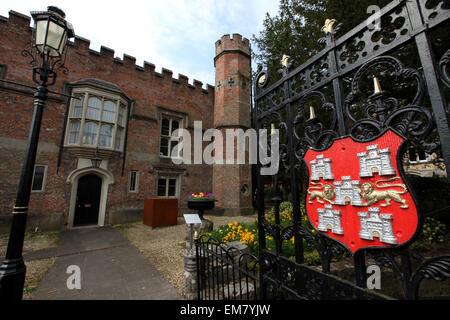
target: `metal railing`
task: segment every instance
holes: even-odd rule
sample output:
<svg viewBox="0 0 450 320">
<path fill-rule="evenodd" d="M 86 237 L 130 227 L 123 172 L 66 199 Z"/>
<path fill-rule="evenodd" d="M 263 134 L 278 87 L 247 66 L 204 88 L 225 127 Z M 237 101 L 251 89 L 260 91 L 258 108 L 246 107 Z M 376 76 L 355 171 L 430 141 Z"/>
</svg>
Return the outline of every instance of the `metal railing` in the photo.
<svg viewBox="0 0 450 320">
<path fill-rule="evenodd" d="M 259 297 L 259 263 L 257 257 L 238 248 L 229 243 L 222 243 L 206 235 L 203 235 L 195 241 L 196 251 L 198 300 L 257 300 Z"/>
</svg>

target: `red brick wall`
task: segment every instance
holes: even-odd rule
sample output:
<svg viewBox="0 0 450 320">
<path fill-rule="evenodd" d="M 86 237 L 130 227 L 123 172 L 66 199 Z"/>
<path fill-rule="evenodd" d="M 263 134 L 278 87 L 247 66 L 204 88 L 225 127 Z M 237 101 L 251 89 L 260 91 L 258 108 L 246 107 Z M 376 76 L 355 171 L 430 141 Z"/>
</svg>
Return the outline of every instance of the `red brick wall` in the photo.
<svg viewBox="0 0 450 320">
<path fill-rule="evenodd" d="M 125 169 L 122 177 L 122 158 L 118 156 L 109 160 L 108 170 L 114 175 L 115 183 L 109 187 L 106 224 L 111 211 L 130 208 L 143 208 L 143 200 L 156 194 L 157 172 L 149 173 L 151 167 L 160 164 L 159 153 L 159 145 L 160 125 L 158 108 L 162 107 L 185 114 L 191 128 L 194 120 L 202 120 L 204 129 L 214 126 L 214 87 L 208 85 L 206 90 L 202 88 L 202 83 L 194 79 L 194 85 L 188 84 L 188 78 L 182 75 L 174 79 L 170 70 L 163 69 L 161 74 L 155 72 L 153 64 L 146 62 L 143 67 L 136 66 L 134 58 L 127 55 L 120 59 L 114 57 L 114 51 L 103 46 L 99 53 L 89 49 L 89 40 L 77 37 L 68 47 L 66 66 L 69 70 L 68 74 L 58 73 L 57 83 L 48 89 L 57 92 L 63 92 L 63 84 L 90 78 L 95 78 L 115 84 L 135 101 L 134 114 L 139 116 L 130 118 Z M 0 146 L 0 214 L 9 214 L 12 210 L 16 190 L 32 115 L 33 90 L 10 84 L 0 84 L 0 138 L 4 139 Z M 41 130 L 40 145 L 46 147 L 38 155 L 36 163 L 48 165 L 48 175 L 45 193 L 32 193 L 30 208 L 31 214 L 60 212 L 64 214 L 67 222 L 71 189 L 71 185 L 65 182 L 69 174 L 76 168 L 78 158 L 65 149 L 62 155 L 61 169 L 56 174 L 56 167 L 66 108 L 66 98 L 51 94 L 45 109 Z M 10 12 L 9 18 L 0 17 L 0 65 L 7 66 L 6 79 L 34 86 L 29 58 L 21 55 L 22 49 L 28 49 L 31 38 L 30 18 L 14 12 Z M 181 166 L 186 168 L 186 174 L 181 174 L 181 195 L 200 190 L 212 192 L 212 167 L 203 165 Z M 127 193 L 128 174 L 130 170 L 138 170 L 140 174 L 139 193 Z M 154 161 L 142 160 L 142 155 L 147 155 Z M 184 206 L 183 200 L 179 206 Z M 244 114 L 238 118 L 245 118 Z"/>
</svg>

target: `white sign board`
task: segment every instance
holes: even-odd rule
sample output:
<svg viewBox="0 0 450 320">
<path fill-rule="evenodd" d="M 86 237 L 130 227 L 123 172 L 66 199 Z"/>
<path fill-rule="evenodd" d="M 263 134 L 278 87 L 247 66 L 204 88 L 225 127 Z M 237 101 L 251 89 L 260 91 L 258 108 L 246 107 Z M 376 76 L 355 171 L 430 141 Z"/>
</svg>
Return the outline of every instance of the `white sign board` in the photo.
<svg viewBox="0 0 450 320">
<path fill-rule="evenodd" d="M 186 224 L 190 225 L 191 224 L 200 224 L 202 223 L 200 218 L 198 214 L 185 214 L 183 215 L 186 222 Z"/>
</svg>

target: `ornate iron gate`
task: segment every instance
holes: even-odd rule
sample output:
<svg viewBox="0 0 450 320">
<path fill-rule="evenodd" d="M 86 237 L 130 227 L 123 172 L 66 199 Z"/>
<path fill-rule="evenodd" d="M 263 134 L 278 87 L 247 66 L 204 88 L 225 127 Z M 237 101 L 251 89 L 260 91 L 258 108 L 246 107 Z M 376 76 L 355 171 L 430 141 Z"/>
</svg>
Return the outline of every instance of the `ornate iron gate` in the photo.
<svg viewBox="0 0 450 320">
<path fill-rule="evenodd" d="M 259 286 L 257 272 L 259 263 L 256 257 L 247 252 L 243 252 L 234 246 L 226 243 L 221 243 L 214 239 L 206 235 L 202 235 L 200 238 L 195 240 L 197 271 L 197 300 L 258 300 Z"/>
<path fill-rule="evenodd" d="M 416 235 L 405 244 L 398 246 L 359 250 L 353 255 L 341 243 L 305 226 L 305 204 L 308 199 L 309 164 L 303 159 L 308 150 L 327 150 L 338 138 L 349 137 L 358 142 L 372 141 L 391 128 L 407 139 L 407 147 L 401 148 L 397 158 L 400 162 L 415 149 L 439 156 L 445 165 L 446 175 L 450 179 L 450 136 L 449 123 L 450 107 L 446 101 L 449 97 L 450 79 L 448 71 L 450 51 L 444 42 L 448 39 L 450 8 L 449 1 L 429 0 L 395 0 L 381 10 L 381 29 L 374 28 L 371 18 L 337 39 L 339 27 L 333 28 L 333 21 L 327 20 L 326 37 L 318 41 L 324 48 L 315 56 L 291 72 L 289 64 L 284 58 L 281 79 L 271 84 L 268 72 L 259 67 L 255 81 L 255 126 L 257 130 L 276 128 L 280 130 L 280 166 L 277 174 L 269 177 L 260 174 L 261 164 L 257 164 L 257 200 L 259 227 L 260 297 L 280 299 L 382 299 L 386 297 L 366 289 L 368 259 L 392 271 L 406 299 L 418 299 L 419 287 L 424 279 L 443 281 L 450 277 L 450 255 L 425 258 L 411 248 L 420 232 L 425 217 L 450 211 L 450 207 L 429 210 L 418 195 L 421 183 L 413 183 L 403 168 L 399 169 L 409 182 L 410 190 L 418 204 L 419 224 Z M 335 275 L 330 268 L 332 259 L 341 259 L 343 255 L 351 258 L 353 272 L 351 282 Z M 293 203 L 293 223 L 287 226 L 280 222 L 280 204 L 287 199 Z M 314 247 L 320 258 L 321 270 L 305 265 L 305 246 Z M 295 242 L 295 260 L 287 258 L 283 251 L 283 244 L 291 239 Z M 265 218 L 265 200 L 270 200 L 275 209 L 273 223 Z M 264 199 L 264 185 L 273 187 L 272 198 Z M 265 237 L 272 237 L 275 244 L 274 250 L 268 250 Z"/>
</svg>

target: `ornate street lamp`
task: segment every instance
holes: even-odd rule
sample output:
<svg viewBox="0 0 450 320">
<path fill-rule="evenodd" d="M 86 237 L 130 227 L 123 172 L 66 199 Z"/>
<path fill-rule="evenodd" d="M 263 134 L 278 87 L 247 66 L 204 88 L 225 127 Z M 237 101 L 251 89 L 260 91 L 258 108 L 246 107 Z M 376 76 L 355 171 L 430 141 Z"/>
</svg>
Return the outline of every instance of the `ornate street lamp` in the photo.
<svg viewBox="0 0 450 320">
<path fill-rule="evenodd" d="M 74 37 L 74 32 L 71 24 L 65 21 L 65 13 L 57 7 L 50 6 L 46 12 L 30 12 L 35 22 L 32 42 L 30 51 L 23 50 L 22 55 L 31 57 L 33 68 L 33 80 L 38 84 L 37 91 L 34 95 L 34 111 L 27 146 L 25 158 L 22 168 L 13 214 L 10 235 L 5 259 L 0 267 L 0 299 L 18 300 L 22 298 L 26 269 L 22 255 L 23 246 L 33 174 L 36 156 L 43 110 L 47 96 L 47 86 L 55 84 L 56 74 L 59 69 L 67 70 L 64 66 L 66 42 L 68 38 Z"/>
</svg>

